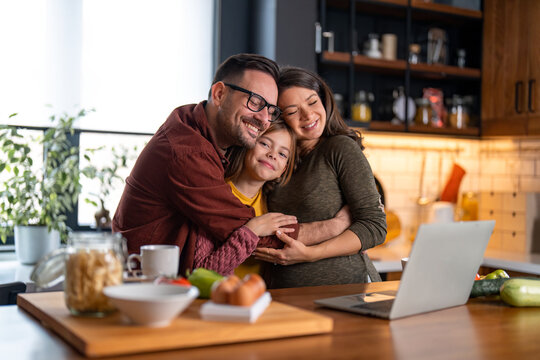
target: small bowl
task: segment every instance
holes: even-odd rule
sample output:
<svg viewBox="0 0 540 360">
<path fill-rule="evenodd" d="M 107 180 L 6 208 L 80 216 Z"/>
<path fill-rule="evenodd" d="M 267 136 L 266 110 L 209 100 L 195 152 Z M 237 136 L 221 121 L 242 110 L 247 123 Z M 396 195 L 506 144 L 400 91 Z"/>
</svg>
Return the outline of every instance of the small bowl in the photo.
<svg viewBox="0 0 540 360">
<path fill-rule="evenodd" d="M 197 297 L 199 293 L 198 289 L 193 286 L 189 287 L 174 285 L 167 285 L 163 284 L 157 285 L 149 283 L 141 283 L 139 284 L 126 284 L 106 287 L 103 291 L 115 306 L 135 324 L 153 327 L 161 327 L 169 325 L 173 319 L 185 310 Z"/>
</svg>

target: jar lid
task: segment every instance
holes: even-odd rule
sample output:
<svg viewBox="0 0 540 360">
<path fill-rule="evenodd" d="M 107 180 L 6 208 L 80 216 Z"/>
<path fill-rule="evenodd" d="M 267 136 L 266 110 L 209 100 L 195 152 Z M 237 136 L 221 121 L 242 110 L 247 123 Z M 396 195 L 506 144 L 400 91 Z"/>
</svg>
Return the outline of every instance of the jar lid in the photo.
<svg viewBox="0 0 540 360">
<path fill-rule="evenodd" d="M 46 255 L 36 264 L 29 278 L 35 283 L 38 288 L 48 288 L 53 286 L 63 280 L 64 274 L 64 270 L 65 256 L 67 252 L 67 248 L 59 248 Z"/>
</svg>

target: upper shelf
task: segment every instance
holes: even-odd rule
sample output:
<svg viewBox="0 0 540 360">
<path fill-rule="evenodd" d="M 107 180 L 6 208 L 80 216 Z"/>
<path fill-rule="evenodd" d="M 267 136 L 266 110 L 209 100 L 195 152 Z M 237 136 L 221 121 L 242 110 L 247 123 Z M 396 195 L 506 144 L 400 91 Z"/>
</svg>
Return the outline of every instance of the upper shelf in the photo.
<svg viewBox="0 0 540 360">
<path fill-rule="evenodd" d="M 480 79 L 481 75 L 481 70 L 472 68 L 461 68 L 454 66 L 429 64 L 422 63 L 418 64 L 409 64 L 411 72 L 414 76 L 433 78 L 459 77 L 464 78 Z M 380 71 L 394 72 L 404 72 L 408 66 L 406 60 L 394 60 L 376 59 L 361 55 L 355 55 L 353 61 L 355 66 L 362 68 Z M 345 52 L 332 52 L 324 51 L 322 55 L 322 60 L 328 62 L 346 65 L 350 63 L 350 54 Z"/>
<path fill-rule="evenodd" d="M 473 10 L 464 8 L 447 5 L 444 4 L 434 3 L 429 0 L 411 0 L 411 7 L 414 9 L 420 9 L 439 13 L 448 14 L 479 19 L 483 18 L 482 17 L 482 12 L 477 10 Z"/>
</svg>

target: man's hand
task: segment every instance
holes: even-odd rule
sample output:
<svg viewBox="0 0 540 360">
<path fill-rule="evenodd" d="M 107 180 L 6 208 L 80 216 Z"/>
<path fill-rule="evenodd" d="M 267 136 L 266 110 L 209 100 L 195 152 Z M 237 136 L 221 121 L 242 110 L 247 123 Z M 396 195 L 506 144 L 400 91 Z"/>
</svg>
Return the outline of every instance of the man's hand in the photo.
<svg viewBox="0 0 540 360">
<path fill-rule="evenodd" d="M 299 241 L 292 238 L 281 231 L 277 231 L 276 236 L 285 244 L 283 249 L 263 248 L 257 248 L 254 253 L 256 259 L 276 264 L 285 265 L 289 265 L 304 262 L 313 261 L 311 252 L 309 247 L 307 247 Z"/>
<path fill-rule="evenodd" d="M 245 226 L 247 227 L 257 235 L 260 237 L 265 236 L 274 235 L 278 229 L 285 233 L 293 232 L 296 231 L 292 228 L 282 228 L 285 226 L 297 223 L 297 219 L 295 216 L 278 213 L 268 213 L 263 215 L 252 218 Z"/>
</svg>

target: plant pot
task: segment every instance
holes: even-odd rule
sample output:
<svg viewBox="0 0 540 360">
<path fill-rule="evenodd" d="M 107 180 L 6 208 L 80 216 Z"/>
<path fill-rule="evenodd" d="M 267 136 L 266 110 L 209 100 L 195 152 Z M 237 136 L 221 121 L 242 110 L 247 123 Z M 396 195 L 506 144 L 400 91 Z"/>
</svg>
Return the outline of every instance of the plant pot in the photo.
<svg viewBox="0 0 540 360">
<path fill-rule="evenodd" d="M 60 235 L 58 231 L 52 230 L 50 234 L 46 226 L 14 226 L 14 232 L 15 248 L 18 261 L 23 264 L 34 264 L 38 262 L 38 260 L 50 252 L 60 247 Z"/>
</svg>

